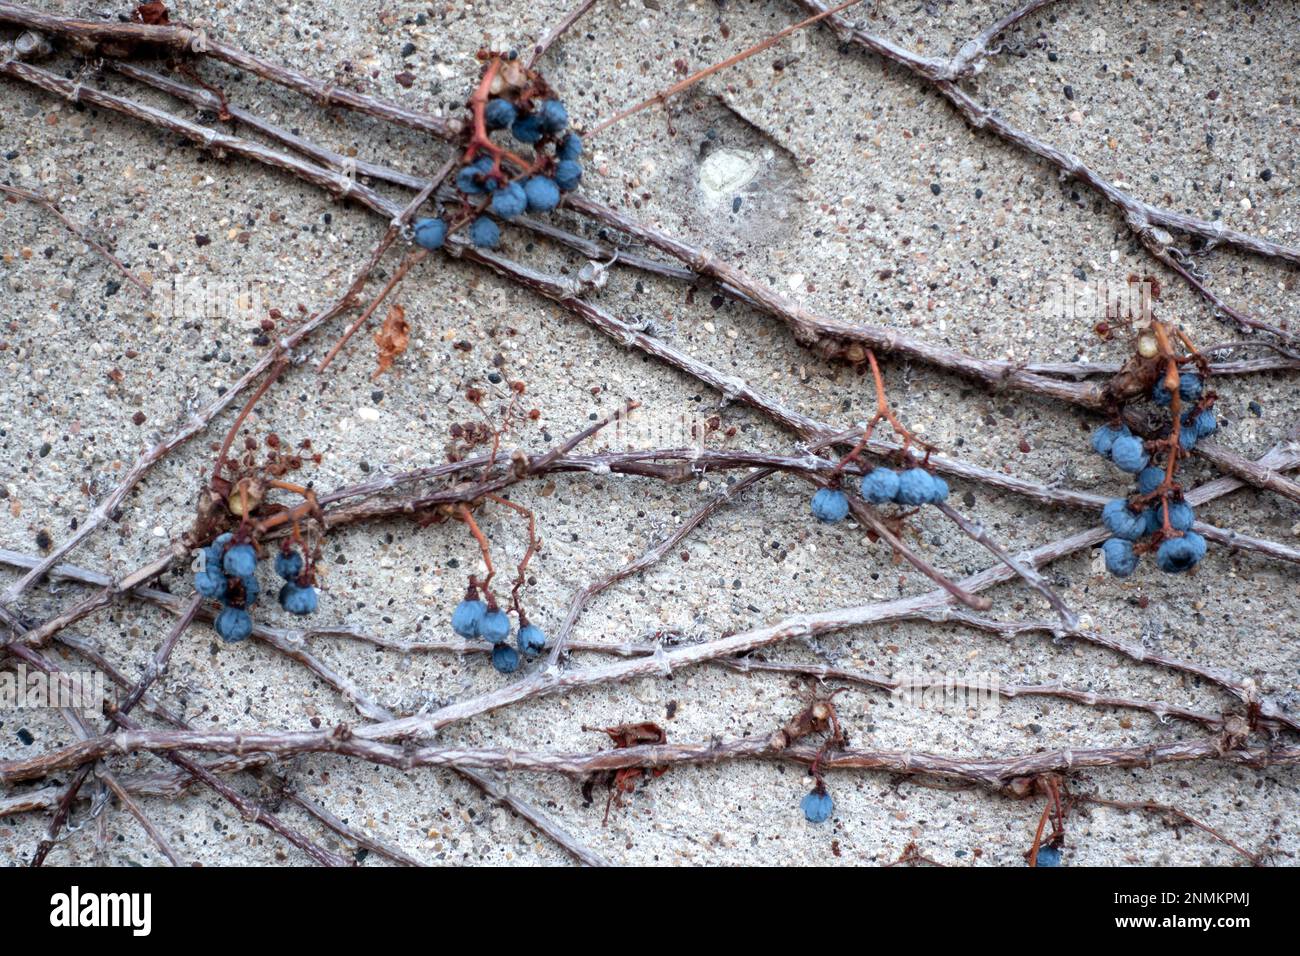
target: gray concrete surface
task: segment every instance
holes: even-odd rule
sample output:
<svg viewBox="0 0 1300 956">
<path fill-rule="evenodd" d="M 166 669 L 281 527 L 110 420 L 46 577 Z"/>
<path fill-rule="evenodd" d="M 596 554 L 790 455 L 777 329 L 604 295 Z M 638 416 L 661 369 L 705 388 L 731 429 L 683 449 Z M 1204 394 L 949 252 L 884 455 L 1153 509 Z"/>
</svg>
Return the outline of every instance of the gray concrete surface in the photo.
<svg viewBox="0 0 1300 956">
<path fill-rule="evenodd" d="M 649 109 L 592 142 L 585 191 L 713 248 L 819 313 L 888 325 L 985 357 L 1043 361 L 1122 360 L 1124 350 L 1044 306 L 1054 283 L 1154 270 L 1113 210 L 1017 151 L 971 130 L 927 87 L 817 28 L 709 79 L 667 111 Z M 1296 244 L 1298 11 L 1289 3 L 1169 5 L 1078 0 L 1031 17 L 976 83 L 1008 116 L 1129 184 L 1138 196 Z M 39 537 L 60 541 L 142 450 L 259 357 L 256 314 L 176 315 L 133 290 L 40 209 L 0 204 L 0 544 L 37 553 Z M 363 335 L 323 378 L 312 369 L 342 325 L 323 330 L 250 421 L 256 433 L 311 439 L 324 460 L 305 474 L 322 489 L 442 460 L 449 423 L 473 418 L 462 389 L 485 384 L 498 352 L 542 415 L 512 440 L 534 450 L 637 397 L 652 424 L 719 410 L 719 397 L 680 375 L 620 349 L 552 306 L 462 262 L 431 258 L 397 292 L 414 331 L 393 372 L 372 383 L 373 344 Z M 0 86 L 0 176 L 47 192 L 159 289 L 194 280 L 264 283 L 265 302 L 291 317 L 339 292 L 380 234 L 382 222 L 296 181 L 244 162 L 213 160 L 170 136 L 6 82 Z M 588 806 L 575 780 L 519 774 L 510 784 L 611 861 L 630 864 L 884 864 L 912 843 L 942 864 L 1022 866 L 1042 803 L 912 786 L 875 773 L 831 773 L 834 820 L 812 827 L 798 811 L 809 781 L 793 766 L 741 763 L 672 770 L 603 819 L 603 792 Z M 922 592 L 927 582 L 852 527 L 814 524 L 802 483 L 770 479 L 690 538 L 687 552 L 599 597 L 578 624 L 578 638 L 616 642 L 673 630 L 699 640 L 795 613 Z M 176 15 L 275 60 L 451 116 L 473 86 L 479 45 L 523 48 L 571 7 L 571 0 L 371 4 L 350 0 L 264 4 L 185 4 Z M 1195 575 L 1172 579 L 1147 565 L 1127 582 L 1111 580 L 1086 553 L 1051 566 L 1061 593 L 1108 631 L 1162 651 L 1247 672 L 1279 700 L 1300 705 L 1297 569 L 1215 548 Z M 743 49 L 802 15 L 793 3 L 603 0 L 545 59 L 546 74 L 586 126 L 679 77 Z M 808 687 L 787 677 L 706 668 L 529 703 L 447 728 L 441 743 L 582 751 L 607 745 L 582 727 L 655 719 L 679 742 L 771 731 L 803 706 Z M 284 766 L 301 791 L 344 819 L 432 864 L 567 864 L 565 853 L 450 772 L 387 770 L 322 756 Z M 1218 711 L 1230 702 L 1208 686 L 1086 646 L 1030 637 L 1005 642 L 947 626 L 865 628 L 771 650 L 773 659 L 822 661 L 892 674 L 994 672 L 1015 683 L 1056 682 Z M 822 419 L 849 425 L 872 411 L 870 380 L 815 359 L 772 318 L 669 282 L 617 271 L 601 304 Z M 1089 452 L 1081 412 L 1016 394 L 996 394 L 918 366 L 890 360 L 884 368 L 899 415 L 937 445 L 982 465 L 1102 493 L 1121 494 L 1123 477 Z M 527 598 L 538 623 L 553 629 L 576 588 L 641 552 L 720 487 L 574 475 L 521 488 L 545 539 Z M 478 551 L 460 528 L 387 522 L 329 536 L 319 622 L 407 637 L 441 633 Z M 858 687 L 838 699 L 855 745 L 980 755 L 1193 738 L 1193 726 L 1035 697 L 1006 703 L 996 714 L 915 710 Z M 223 646 L 198 625 L 175 651 L 168 699 L 199 726 L 301 728 L 357 719 L 338 695 L 262 644 Z M 1109 798 L 1170 802 L 1286 866 L 1300 854 L 1295 770 L 1192 766 L 1081 773 L 1074 786 Z M 117 571 L 138 566 L 183 532 L 228 416 L 155 468 L 112 522 L 73 555 L 78 564 Z M 440 143 L 351 114 L 318 111 L 301 98 L 209 64 L 203 74 L 241 104 L 333 147 L 421 172 L 447 155 Z M 501 685 L 483 657 L 403 656 L 321 639 L 313 647 L 387 706 L 404 713 Z M 1066 865 L 1209 865 L 1241 862 L 1227 846 L 1149 815 L 1097 809 L 1070 818 Z M 146 801 L 146 809 L 184 857 L 204 864 L 302 862 L 305 858 L 201 790 L 178 802 Z M 1259 375 L 1221 382 L 1222 443 L 1257 458 L 1296 421 L 1300 400 L 1295 376 Z M 949 53 L 1008 5 L 878 2 L 855 13 L 873 30 L 926 53 Z M 1031 547 L 1086 526 L 1086 517 L 954 482 L 956 501 L 1013 548 Z M 1220 291 L 1275 322 L 1295 313 L 1295 269 L 1219 251 L 1203 263 Z M 76 627 L 136 674 L 167 632 L 168 616 L 127 601 Z M 55 849 L 54 863 L 156 865 L 163 860 L 127 813 L 112 810 L 102 852 L 89 826 Z M 1206 521 L 1296 544 L 1300 510 L 1279 497 L 1244 490 L 1203 510 Z M 0 713 L 0 758 L 24 756 L 71 740 L 57 713 Z M 953 574 L 980 569 L 990 559 L 934 514 L 913 521 L 916 546 Z M 1204 305 L 1170 279 L 1162 309 L 1204 345 L 1234 336 Z M 734 448 L 790 449 L 793 438 L 742 409 L 722 408 Z M 0 817 L 0 862 L 23 863 L 44 830 L 42 814 Z M 573 269 L 581 261 L 509 231 L 505 250 L 524 261 Z M 521 521 L 499 508 L 483 518 L 498 555 L 521 553 Z M 20 611 L 40 621 L 83 593 L 65 585 L 29 591 Z M 998 615 L 1039 614 L 1041 602 L 1019 585 L 993 591 Z M 125 772 L 160 766 L 141 755 L 112 761 Z M 60 1 L 57 10 L 87 15 L 106 8 Z M 277 607 L 261 607 L 259 619 L 288 624 Z M 189 594 L 182 573 L 164 580 Z"/>
</svg>

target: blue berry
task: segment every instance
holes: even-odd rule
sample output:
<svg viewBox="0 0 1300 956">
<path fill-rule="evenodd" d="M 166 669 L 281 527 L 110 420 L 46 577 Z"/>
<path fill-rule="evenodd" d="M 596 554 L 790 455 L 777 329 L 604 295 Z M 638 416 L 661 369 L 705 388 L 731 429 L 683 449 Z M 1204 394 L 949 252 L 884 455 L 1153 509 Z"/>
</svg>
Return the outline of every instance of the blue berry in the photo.
<svg viewBox="0 0 1300 956">
<path fill-rule="evenodd" d="M 862 479 L 861 486 L 862 497 L 875 504 L 884 504 L 894 501 L 898 493 L 900 480 L 897 473 L 889 468 L 877 467 Z"/>
<path fill-rule="evenodd" d="M 1213 411 L 1209 409 L 1204 409 L 1193 418 L 1193 425 L 1199 439 L 1217 431 L 1217 419 Z"/>
<path fill-rule="evenodd" d="M 577 161 L 582 153 L 583 145 L 582 139 L 578 134 L 570 132 L 557 146 L 556 155 L 559 160 Z"/>
<path fill-rule="evenodd" d="M 483 248 L 496 248 L 500 241 L 500 230 L 495 221 L 487 217 L 478 217 L 472 223 L 470 229 L 470 238 L 474 245 Z"/>
<path fill-rule="evenodd" d="M 486 105 L 484 112 L 485 125 L 490 129 L 500 129 L 510 126 L 517 117 L 517 110 L 512 102 L 498 98 L 490 100 Z"/>
<path fill-rule="evenodd" d="M 261 588 L 257 578 L 253 575 L 249 575 L 240 579 L 243 586 L 244 594 L 244 608 L 251 608 L 257 601 L 260 595 Z"/>
<path fill-rule="evenodd" d="M 1170 405 L 1172 398 L 1171 393 L 1164 383 L 1163 375 L 1153 388 L 1151 395 L 1152 399 L 1158 406 L 1165 407 Z"/>
<path fill-rule="evenodd" d="M 1146 452 L 1142 441 L 1139 437 L 1130 435 L 1117 438 L 1111 448 L 1111 458 L 1115 465 L 1125 471 L 1136 474 L 1146 467 L 1149 462 L 1149 457 Z"/>
<path fill-rule="evenodd" d="M 557 208 L 561 198 L 559 188 L 552 179 L 542 176 L 533 176 L 524 182 L 523 189 L 526 196 L 528 212 L 547 212 Z"/>
<path fill-rule="evenodd" d="M 811 507 L 812 513 L 820 522 L 835 523 L 843 520 L 848 513 L 849 507 L 848 499 L 844 492 L 836 489 L 822 488 L 813 495 Z"/>
<path fill-rule="evenodd" d="M 491 653 L 491 658 L 494 668 L 502 673 L 512 673 L 518 669 L 521 661 L 519 653 L 510 645 L 502 643 L 495 645 Z"/>
<path fill-rule="evenodd" d="M 295 550 L 286 552 L 282 550 L 276 554 L 274 561 L 274 569 L 277 575 L 288 581 L 296 579 L 301 574 L 303 567 L 303 559 L 300 553 Z"/>
<path fill-rule="evenodd" d="M 219 571 L 222 567 L 225 548 L 228 543 L 233 540 L 233 533 L 227 532 L 217 537 L 204 551 L 205 559 L 204 567 Z"/>
<path fill-rule="evenodd" d="M 1062 857 L 1060 850 L 1056 848 L 1047 846 L 1040 846 L 1036 858 L 1036 867 L 1061 867 Z"/>
<path fill-rule="evenodd" d="M 256 565 L 256 554 L 254 548 L 248 544 L 239 544 L 227 551 L 223 558 L 222 566 L 226 574 L 230 576 L 245 577 L 252 575 L 255 571 Z"/>
<path fill-rule="evenodd" d="M 906 470 L 899 476 L 899 488 L 895 499 L 897 503 L 914 506 L 924 504 L 932 501 L 937 491 L 933 478 L 928 472 L 920 468 L 914 468 Z"/>
<path fill-rule="evenodd" d="M 1195 427 L 1190 421 L 1184 420 L 1183 426 L 1179 432 L 1179 445 L 1185 451 L 1191 451 L 1197 443 L 1198 437 Z"/>
<path fill-rule="evenodd" d="M 937 475 L 932 475 L 932 479 L 934 487 L 934 491 L 931 498 L 931 502 L 936 504 L 946 501 L 949 495 L 950 491 L 949 487 L 945 479 Z"/>
<path fill-rule="evenodd" d="M 1150 494 L 1163 483 L 1165 476 L 1164 469 L 1152 466 L 1148 466 L 1140 471 L 1137 478 L 1137 489 L 1140 494 Z"/>
<path fill-rule="evenodd" d="M 468 195 L 478 195 L 495 188 L 495 181 L 486 181 L 482 178 L 493 169 L 493 162 L 490 157 L 484 156 L 469 165 L 461 168 L 456 177 L 455 183 L 458 190 Z"/>
<path fill-rule="evenodd" d="M 414 226 L 414 236 L 416 244 L 427 250 L 435 250 L 441 247 L 444 243 L 448 233 L 448 225 L 444 219 L 440 218 L 424 218 L 417 220 Z"/>
<path fill-rule="evenodd" d="M 1145 526 L 1144 535 L 1151 535 L 1163 527 L 1163 512 L 1161 504 L 1157 503 L 1143 511 L 1143 517 L 1145 521 Z"/>
<path fill-rule="evenodd" d="M 544 132 L 551 135 L 556 135 L 564 131 L 568 124 L 568 117 L 567 110 L 562 102 L 558 100 L 550 99 L 541 103 L 537 114 Z"/>
<path fill-rule="evenodd" d="M 804 796 L 800 805 L 807 821 L 811 823 L 818 824 L 823 822 L 830 818 L 834 810 L 834 802 L 830 795 L 825 790 L 819 789 L 811 792 Z"/>
<path fill-rule="evenodd" d="M 510 620 L 505 612 L 499 609 L 493 609 L 486 612 L 480 625 L 479 636 L 493 644 L 501 644 L 508 638 L 510 630 Z"/>
<path fill-rule="evenodd" d="M 521 628 L 517 635 L 517 641 L 520 652 L 528 656 L 536 656 L 544 649 L 546 642 L 546 637 L 542 629 L 530 624 Z"/>
<path fill-rule="evenodd" d="M 1180 501 L 1169 504 L 1168 513 L 1170 525 L 1176 530 L 1185 532 L 1190 530 L 1195 521 L 1194 513 L 1191 507 L 1184 501 Z"/>
<path fill-rule="evenodd" d="M 206 598 L 217 600 L 224 600 L 227 589 L 227 580 L 215 563 L 195 574 L 195 589 Z"/>
<path fill-rule="evenodd" d="M 1091 445 L 1098 454 L 1109 455 L 1114 443 L 1118 438 L 1130 435 L 1130 430 L 1126 425 L 1114 426 L 1107 424 L 1094 430 L 1091 439 Z"/>
<path fill-rule="evenodd" d="M 284 610 L 292 614 L 302 616 L 314 613 L 318 606 L 318 595 L 316 589 L 311 586 L 300 586 L 292 582 L 287 582 L 281 589 L 279 593 L 279 602 Z"/>
<path fill-rule="evenodd" d="M 501 218 L 508 219 L 520 215 L 527 210 L 527 198 L 523 186 L 515 181 L 506 185 L 494 193 L 489 207 L 493 213 Z"/>
<path fill-rule="evenodd" d="M 544 131 L 541 119 L 537 114 L 523 114 L 518 117 L 511 126 L 512 135 L 521 142 L 528 144 L 534 144 L 541 140 Z"/>
<path fill-rule="evenodd" d="M 464 638 L 475 638 L 479 636 L 483 620 L 487 612 L 486 604 L 482 600 L 470 599 L 465 599 L 457 606 L 452 615 L 452 627 L 455 633 Z"/>
<path fill-rule="evenodd" d="M 1132 541 L 1138 540 L 1144 533 L 1146 529 L 1146 520 L 1143 515 L 1135 514 L 1130 510 L 1126 499 L 1114 499 L 1105 506 L 1102 513 L 1103 523 L 1116 537 Z"/>
<path fill-rule="evenodd" d="M 1121 538 L 1110 538 L 1103 544 L 1102 549 L 1106 567 L 1109 572 L 1117 577 L 1124 578 L 1132 574 L 1138 564 L 1138 558 L 1134 551 L 1132 542 Z"/>
<path fill-rule="evenodd" d="M 1189 531 L 1177 538 L 1171 538 L 1163 542 L 1157 551 L 1156 560 L 1159 568 L 1168 573 L 1182 573 L 1194 567 L 1206 554 L 1206 543 L 1204 538 L 1197 533 Z"/>
<path fill-rule="evenodd" d="M 1180 397 L 1185 404 L 1195 402 L 1200 398 L 1203 388 L 1203 381 L 1197 373 L 1191 372 L 1180 373 L 1179 390 Z"/>
<path fill-rule="evenodd" d="M 582 177 L 582 167 L 574 160 L 563 160 L 556 164 L 554 178 L 561 191 L 566 192 L 576 188 Z"/>
<path fill-rule="evenodd" d="M 217 616 L 214 622 L 214 628 L 222 639 L 229 643 L 242 641 L 250 636 L 252 628 L 251 616 L 245 610 L 226 606 Z"/>
</svg>

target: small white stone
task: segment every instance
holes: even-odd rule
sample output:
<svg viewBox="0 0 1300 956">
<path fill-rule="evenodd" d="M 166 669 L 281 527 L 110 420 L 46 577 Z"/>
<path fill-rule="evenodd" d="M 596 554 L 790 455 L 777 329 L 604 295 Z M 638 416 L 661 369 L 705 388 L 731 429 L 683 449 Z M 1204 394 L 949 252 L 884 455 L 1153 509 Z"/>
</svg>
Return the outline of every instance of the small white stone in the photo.
<svg viewBox="0 0 1300 956">
<path fill-rule="evenodd" d="M 367 422 L 377 422 L 380 417 L 379 410 L 371 407 L 362 407 L 357 410 L 357 416 Z"/>
</svg>

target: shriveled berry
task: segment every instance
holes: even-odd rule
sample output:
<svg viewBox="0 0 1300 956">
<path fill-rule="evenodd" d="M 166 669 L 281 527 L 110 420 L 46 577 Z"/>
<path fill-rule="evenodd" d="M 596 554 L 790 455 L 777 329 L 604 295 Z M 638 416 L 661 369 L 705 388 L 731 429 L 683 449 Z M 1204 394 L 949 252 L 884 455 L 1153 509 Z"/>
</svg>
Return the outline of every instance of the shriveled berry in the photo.
<svg viewBox="0 0 1300 956">
<path fill-rule="evenodd" d="M 894 501 L 898 493 L 899 485 L 899 475 L 891 469 L 883 467 L 877 467 L 862 479 L 861 486 L 862 497 L 875 504 L 884 504 Z"/>
<path fill-rule="evenodd" d="M 417 245 L 428 250 L 435 250 L 441 247 L 444 243 L 448 233 L 448 224 L 441 218 L 423 218 L 416 221 L 413 228 L 414 238 Z"/>
<path fill-rule="evenodd" d="M 1124 578 L 1132 574 L 1138 564 L 1138 558 L 1134 551 L 1132 542 L 1121 538 L 1110 538 L 1103 544 L 1102 549 L 1106 567 L 1109 572 L 1117 577 Z"/>
<path fill-rule="evenodd" d="M 491 211 L 497 216 L 507 219 L 523 214 L 527 208 L 527 198 L 523 187 L 517 182 L 513 182 L 506 185 L 494 193 L 490 205 Z"/>
<path fill-rule="evenodd" d="M 227 590 L 227 578 L 219 569 L 218 565 L 214 564 L 195 574 L 195 589 L 206 598 L 217 600 L 224 600 Z"/>
<path fill-rule="evenodd" d="M 904 471 L 899 477 L 899 489 L 895 499 L 897 503 L 913 506 L 921 505 L 932 501 L 936 491 L 933 478 L 928 472 L 920 468 L 914 468 Z"/>
<path fill-rule="evenodd" d="M 582 177 L 582 168 L 578 162 L 571 160 L 563 160 L 556 164 L 554 175 L 555 181 L 562 192 L 570 191 L 576 188 Z"/>
<path fill-rule="evenodd" d="M 226 550 L 223 560 L 222 566 L 226 574 L 230 576 L 244 577 L 254 574 L 256 567 L 256 554 L 254 548 L 248 544 L 241 544 Z"/>
<path fill-rule="evenodd" d="M 292 582 L 287 582 L 281 589 L 279 593 L 279 602 L 283 609 L 289 613 L 300 616 L 312 614 L 318 609 L 318 594 L 315 588 L 311 586 L 300 586 Z"/>
<path fill-rule="evenodd" d="M 479 636 L 493 644 L 499 644 L 503 642 L 509 637 L 510 629 L 510 621 L 508 615 L 498 608 L 487 611 L 482 620 L 479 631 Z"/>
<path fill-rule="evenodd" d="M 1204 538 L 1195 532 L 1188 531 L 1180 537 L 1168 539 L 1161 544 L 1157 551 L 1156 560 L 1159 568 L 1168 573 L 1181 573 L 1193 568 L 1206 554 L 1206 543 Z"/>
<path fill-rule="evenodd" d="M 1137 489 L 1140 494 L 1149 494 L 1155 491 L 1164 481 L 1165 473 L 1163 469 L 1151 465 L 1139 471 L 1137 479 Z"/>
<path fill-rule="evenodd" d="M 811 823 L 818 824 L 823 822 L 830 818 L 834 810 L 834 803 L 832 798 L 825 790 L 817 789 L 804 796 L 800 805 L 807 821 Z"/>
<path fill-rule="evenodd" d="M 556 155 L 559 160 L 577 161 L 582 154 L 583 146 L 582 138 L 577 134 L 570 131 L 557 146 Z"/>
<path fill-rule="evenodd" d="M 1115 426 L 1107 424 L 1094 430 L 1091 437 L 1091 445 L 1098 454 L 1109 455 L 1114 443 L 1118 438 L 1132 434 L 1126 425 Z"/>
<path fill-rule="evenodd" d="M 1130 435 L 1117 438 L 1111 448 L 1111 458 L 1115 465 L 1125 471 L 1136 474 L 1146 467 L 1149 462 L 1149 457 L 1144 448 L 1143 442 L 1139 437 Z"/>
<path fill-rule="evenodd" d="M 465 599 L 457 606 L 452 615 L 452 627 L 454 632 L 463 638 L 475 638 L 479 636 L 483 620 L 487 612 L 487 606 L 483 601 L 474 599 Z"/>
<path fill-rule="evenodd" d="M 294 580 L 301 574 L 303 567 L 303 558 L 297 550 L 277 552 L 274 562 L 274 569 L 277 575 L 286 580 Z"/>
<path fill-rule="evenodd" d="M 475 219 L 470 228 L 470 238 L 475 246 L 483 248 L 496 248 L 500 241 L 500 230 L 496 222 L 484 215 Z"/>
<path fill-rule="evenodd" d="M 502 643 L 495 645 L 491 653 L 492 663 L 495 669 L 502 673 L 512 673 L 518 669 L 521 659 L 519 653 L 510 645 Z"/>
<path fill-rule="evenodd" d="M 500 129 L 510 126 L 517 119 L 517 110 L 513 103 L 504 99 L 497 98 L 489 100 L 484 109 L 484 118 L 486 125 L 489 129 Z"/>
<path fill-rule="evenodd" d="M 822 488 L 813 495 L 811 508 L 813 516 L 822 522 L 833 523 L 841 521 L 848 513 L 849 505 L 847 497 L 844 492 L 836 489 Z"/>
<path fill-rule="evenodd" d="M 541 103 L 537 114 L 539 118 L 543 132 L 554 136 L 564 131 L 568 124 L 568 118 L 567 109 L 560 100 L 550 99 Z"/>
<path fill-rule="evenodd" d="M 544 176 L 533 176 L 524 182 L 523 187 L 527 202 L 527 209 L 531 212 L 548 212 L 557 207 L 561 199 L 560 191 L 554 180 Z"/>
<path fill-rule="evenodd" d="M 218 634 L 225 642 L 232 643 L 242 641 L 250 636 L 252 628 L 251 616 L 245 610 L 226 606 L 217 616 L 214 621 L 214 628 Z"/>
<path fill-rule="evenodd" d="M 517 636 L 517 641 L 520 652 L 528 656 L 536 656 L 545 648 L 546 638 L 544 632 L 534 625 L 530 624 L 519 629 Z"/>
<path fill-rule="evenodd" d="M 1105 506 L 1102 513 L 1103 523 L 1116 537 L 1136 542 L 1146 531 L 1146 521 L 1144 517 L 1131 511 L 1125 499 L 1114 499 Z"/>
<path fill-rule="evenodd" d="M 511 127 L 511 133 L 519 141 L 528 144 L 534 144 L 541 140 L 544 131 L 541 119 L 536 113 L 521 114 L 513 123 Z"/>
</svg>

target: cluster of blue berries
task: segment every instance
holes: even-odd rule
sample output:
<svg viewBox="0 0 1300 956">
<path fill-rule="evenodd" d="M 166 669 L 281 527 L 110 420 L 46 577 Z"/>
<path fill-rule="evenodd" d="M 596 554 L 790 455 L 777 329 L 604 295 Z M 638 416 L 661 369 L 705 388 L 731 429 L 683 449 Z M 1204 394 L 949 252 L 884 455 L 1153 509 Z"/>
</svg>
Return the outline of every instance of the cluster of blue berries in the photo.
<svg viewBox="0 0 1300 956">
<path fill-rule="evenodd" d="M 496 248 L 502 235 L 496 219 L 507 220 L 523 214 L 549 212 L 559 205 L 562 193 L 576 189 L 584 173 L 578 158 L 582 155 L 582 138 L 574 132 L 567 132 L 568 114 L 563 102 L 555 99 L 542 100 L 533 111 L 521 110 L 508 99 L 494 98 L 487 102 L 484 111 L 484 124 L 488 131 L 509 128 L 516 141 L 532 146 L 540 158 L 547 143 L 554 144 L 554 158 L 540 160 L 534 167 L 539 171 L 511 181 L 503 174 L 497 157 L 485 153 L 460 169 L 455 178 L 456 188 L 467 198 L 486 197 L 487 203 L 479 208 L 491 213 L 474 217 L 468 227 L 470 240 L 480 248 Z M 433 250 L 442 246 L 449 232 L 449 225 L 444 218 L 424 218 L 413 223 L 414 240 L 423 248 Z M 550 168 L 550 176 L 539 170 Z"/>
<path fill-rule="evenodd" d="M 523 656 L 534 657 L 541 653 L 546 643 L 546 636 L 542 630 L 524 620 L 516 636 L 517 650 L 508 643 L 511 629 L 510 619 L 505 611 L 478 598 L 475 590 L 472 586 L 469 594 L 454 610 L 451 623 L 455 634 L 467 639 L 481 638 L 493 645 L 491 657 L 493 666 L 501 673 L 512 673 L 519 668 Z"/>
<path fill-rule="evenodd" d="M 257 555 L 252 543 L 234 543 L 234 534 L 223 533 L 205 548 L 203 566 L 195 575 L 195 586 L 199 594 L 222 603 L 222 609 L 214 621 L 214 628 L 223 640 L 230 643 L 243 641 L 251 634 L 252 622 L 249 611 L 257 602 L 261 589 L 256 576 Z M 279 593 L 279 603 L 288 612 L 298 616 L 314 613 L 319 605 L 316 588 L 301 581 L 304 563 L 301 553 L 287 546 L 275 558 L 275 571 L 286 580 Z"/>
<path fill-rule="evenodd" d="M 862 497 L 874 504 L 894 503 L 909 506 L 941 503 L 949 496 L 949 487 L 944 479 L 921 468 L 911 468 L 900 473 L 886 467 L 878 467 L 862 478 L 860 488 Z M 847 516 L 849 508 L 848 496 L 840 489 L 822 488 L 815 493 L 812 500 L 812 513 L 818 520 L 834 524 Z"/>
<path fill-rule="evenodd" d="M 832 797 L 820 783 L 815 789 L 803 797 L 801 804 L 801 808 L 807 821 L 811 823 L 818 824 L 826 821 L 834 813 L 834 803 Z"/>
<path fill-rule="evenodd" d="M 1206 540 L 1192 529 L 1195 519 L 1192 508 L 1180 498 L 1174 500 L 1170 494 L 1155 494 L 1165 484 L 1166 470 L 1152 465 L 1144 442 L 1124 425 L 1108 425 L 1097 428 L 1092 437 L 1092 447 L 1097 453 L 1107 457 L 1121 469 L 1136 475 L 1136 495 L 1132 502 L 1124 498 L 1111 500 L 1102 510 L 1103 523 L 1113 536 L 1103 544 L 1103 555 L 1108 571 L 1119 578 L 1128 577 L 1136 569 L 1140 554 L 1135 545 L 1144 539 L 1153 539 L 1158 569 L 1168 573 L 1183 573 L 1196 566 L 1206 555 Z M 1179 445 L 1185 452 L 1191 450 L 1199 439 L 1217 430 L 1217 420 L 1211 408 L 1191 408 L 1180 421 Z M 1178 389 L 1181 401 L 1194 405 L 1202 397 L 1203 383 L 1199 374 L 1181 373 Z M 1173 397 L 1161 380 L 1154 388 L 1151 397 L 1157 405 L 1167 408 Z"/>
</svg>

